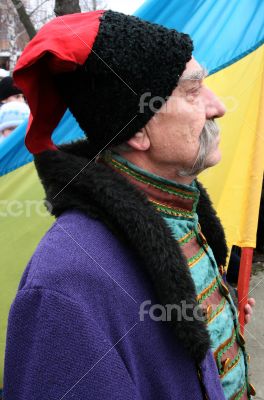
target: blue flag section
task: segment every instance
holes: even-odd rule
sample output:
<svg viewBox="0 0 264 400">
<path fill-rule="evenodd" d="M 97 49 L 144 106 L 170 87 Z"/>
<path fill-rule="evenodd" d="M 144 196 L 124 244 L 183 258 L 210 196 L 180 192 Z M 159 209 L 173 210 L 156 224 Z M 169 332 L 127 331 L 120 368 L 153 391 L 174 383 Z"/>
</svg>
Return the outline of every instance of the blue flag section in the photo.
<svg viewBox="0 0 264 400">
<path fill-rule="evenodd" d="M 26 133 L 27 121 L 26 121 L 13 131 L 11 135 L 7 137 L 4 141 L 0 143 L 0 177 L 32 161 L 33 157 L 32 155 L 27 149 L 24 142 Z M 69 110 L 67 110 L 56 129 L 54 131 L 53 136 L 55 144 L 60 144 L 73 141 L 85 137 L 83 132 Z"/>
<path fill-rule="evenodd" d="M 169 28 L 173 28 L 181 32 L 188 33 L 192 38 L 194 42 L 194 56 L 202 65 L 206 67 L 211 74 L 230 65 L 259 47 L 263 43 L 264 33 L 264 1 L 260 0 L 223 0 L 218 1 L 212 0 L 148 0 L 136 11 L 135 15 L 148 21 L 164 25 Z"/>
</svg>

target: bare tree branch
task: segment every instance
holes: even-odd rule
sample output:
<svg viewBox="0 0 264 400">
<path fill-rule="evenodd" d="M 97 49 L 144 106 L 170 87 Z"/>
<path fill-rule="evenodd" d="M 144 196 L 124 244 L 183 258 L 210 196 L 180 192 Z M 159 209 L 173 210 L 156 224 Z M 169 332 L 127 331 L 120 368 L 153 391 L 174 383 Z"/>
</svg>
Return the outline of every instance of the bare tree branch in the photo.
<svg viewBox="0 0 264 400">
<path fill-rule="evenodd" d="M 54 12 L 56 16 L 61 16 L 67 14 L 77 13 L 81 12 L 80 6 L 79 4 L 79 0 L 70 0 L 72 1 L 66 0 L 56 0 L 55 3 L 55 5 Z"/>
<path fill-rule="evenodd" d="M 30 18 L 40 7 L 41 7 L 47 2 L 50 0 L 43 0 L 39 5 L 28 14 Z"/>
<path fill-rule="evenodd" d="M 21 32 L 17 33 L 16 38 L 16 40 L 22 35 L 27 32 L 25 30 L 24 28 Z"/>
<path fill-rule="evenodd" d="M 41 25 L 46 23 L 47 21 L 52 19 L 53 17 L 54 19 L 54 14 L 52 14 L 48 15 L 50 14 L 46 15 L 43 19 L 39 19 L 38 21 L 39 25 L 40 23 Z"/>
<path fill-rule="evenodd" d="M 100 9 L 105 9 L 106 7 L 106 2 L 102 0 L 80 0 L 80 4 L 81 4 L 82 11 L 94 11 Z"/>
<path fill-rule="evenodd" d="M 21 0 L 12 0 L 12 2 L 17 12 L 20 19 L 20 20 L 24 26 L 26 31 L 28 34 L 30 39 L 31 39 L 35 36 L 36 32 L 35 28 L 29 16 L 26 11 L 25 7 Z"/>
</svg>

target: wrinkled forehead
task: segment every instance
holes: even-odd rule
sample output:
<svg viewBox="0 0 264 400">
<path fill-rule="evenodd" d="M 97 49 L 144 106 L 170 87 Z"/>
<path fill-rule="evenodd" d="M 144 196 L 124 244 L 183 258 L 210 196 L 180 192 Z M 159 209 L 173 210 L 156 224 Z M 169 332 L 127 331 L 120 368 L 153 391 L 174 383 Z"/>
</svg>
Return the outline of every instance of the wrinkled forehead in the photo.
<svg viewBox="0 0 264 400">
<path fill-rule="evenodd" d="M 184 81 L 191 80 L 203 80 L 208 74 L 207 69 L 202 66 L 199 64 L 197 60 L 193 57 L 187 62 L 185 69 L 182 74 L 179 80 L 179 83 Z"/>
</svg>

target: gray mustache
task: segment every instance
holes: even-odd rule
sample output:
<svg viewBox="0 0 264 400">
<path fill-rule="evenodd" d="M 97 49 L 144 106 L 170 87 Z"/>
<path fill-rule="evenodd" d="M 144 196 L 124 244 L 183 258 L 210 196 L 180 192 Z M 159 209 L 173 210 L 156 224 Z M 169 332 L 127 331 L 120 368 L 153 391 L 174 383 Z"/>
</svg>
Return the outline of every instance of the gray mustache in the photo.
<svg viewBox="0 0 264 400">
<path fill-rule="evenodd" d="M 214 120 L 207 120 L 203 129 L 200 136 L 200 145 L 198 154 L 195 162 L 192 168 L 196 173 L 200 172 L 204 169 L 206 158 L 210 151 L 216 139 L 220 132 L 220 130 L 218 126 Z"/>
<path fill-rule="evenodd" d="M 212 135 L 214 139 L 219 135 L 220 131 L 219 127 L 218 126 L 214 120 L 207 120 L 201 134 L 201 139 L 203 136 L 207 136 L 212 137 Z"/>
<path fill-rule="evenodd" d="M 204 127 L 200 135 L 200 142 L 199 151 L 196 159 L 191 169 L 189 170 L 179 172 L 181 176 L 189 176 L 196 175 L 202 171 L 203 171 L 205 167 L 205 163 L 207 156 L 210 152 L 211 148 L 220 132 L 220 130 L 217 124 L 214 120 L 206 120 Z"/>
</svg>

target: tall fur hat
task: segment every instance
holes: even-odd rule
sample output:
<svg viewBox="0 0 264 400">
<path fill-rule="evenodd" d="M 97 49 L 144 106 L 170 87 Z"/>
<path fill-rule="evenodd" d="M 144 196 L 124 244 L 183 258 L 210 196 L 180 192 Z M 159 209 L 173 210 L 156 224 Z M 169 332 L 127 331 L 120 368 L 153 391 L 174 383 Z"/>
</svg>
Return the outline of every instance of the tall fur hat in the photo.
<svg viewBox="0 0 264 400">
<path fill-rule="evenodd" d="M 107 146 L 122 143 L 130 138 L 145 125 L 162 105 L 161 101 L 152 104 L 149 100 L 157 98 L 167 99 L 177 85 L 179 78 L 191 56 L 193 48 L 189 36 L 153 23 L 146 22 L 138 18 L 111 11 L 97 11 L 85 13 L 68 15 L 54 19 L 43 27 L 24 50 L 17 64 L 14 74 L 15 83 L 23 90 L 32 111 L 25 144 L 32 153 L 38 153 L 44 150 L 56 148 L 51 139 L 52 132 L 68 106 L 89 139 L 90 145 L 96 152 Z"/>
</svg>

